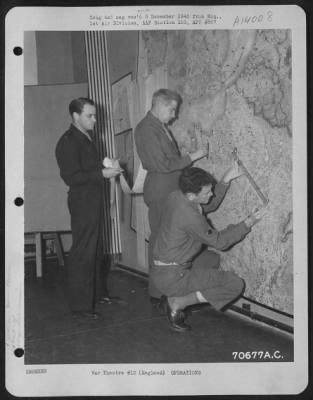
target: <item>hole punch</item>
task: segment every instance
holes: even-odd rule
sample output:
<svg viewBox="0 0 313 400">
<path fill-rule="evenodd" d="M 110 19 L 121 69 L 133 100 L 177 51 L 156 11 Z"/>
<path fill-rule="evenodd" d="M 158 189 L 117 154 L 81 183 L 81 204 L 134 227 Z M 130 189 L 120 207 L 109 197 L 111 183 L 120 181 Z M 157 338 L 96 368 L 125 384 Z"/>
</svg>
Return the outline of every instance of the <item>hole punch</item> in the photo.
<svg viewBox="0 0 313 400">
<path fill-rule="evenodd" d="M 23 54 L 23 51 L 22 47 L 18 46 L 17 46 L 13 48 L 13 53 L 17 56 L 19 56 Z"/>
<path fill-rule="evenodd" d="M 24 349 L 20 348 L 16 348 L 18 349 L 15 349 L 14 354 L 16 357 L 21 358 L 24 354 Z"/>
<path fill-rule="evenodd" d="M 15 198 L 14 202 L 16 206 L 22 206 L 24 204 L 24 200 L 20 197 L 16 197 L 18 198 Z"/>
</svg>

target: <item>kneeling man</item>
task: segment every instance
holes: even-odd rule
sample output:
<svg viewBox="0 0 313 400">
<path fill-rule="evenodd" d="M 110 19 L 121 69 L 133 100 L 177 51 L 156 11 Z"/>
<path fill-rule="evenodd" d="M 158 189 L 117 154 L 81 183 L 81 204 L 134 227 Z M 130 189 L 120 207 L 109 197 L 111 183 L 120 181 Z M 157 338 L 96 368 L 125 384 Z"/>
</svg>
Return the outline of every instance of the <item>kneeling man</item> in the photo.
<svg viewBox="0 0 313 400">
<path fill-rule="evenodd" d="M 203 214 L 203 210 L 207 211 L 210 200 L 213 196 L 213 191 L 216 184 L 215 178 L 205 171 L 196 167 L 190 167 L 183 171 L 179 179 L 179 191 L 172 192 L 165 203 L 160 226 L 154 248 L 154 261 L 149 278 L 155 286 L 163 295 L 161 299 L 161 306 L 165 309 L 171 328 L 180 332 L 184 332 L 192 328 L 184 322 L 185 315 L 183 311 L 186 307 L 194 304 L 208 302 L 216 309 L 220 310 L 240 296 L 244 289 L 244 281 L 234 273 L 220 270 L 215 266 L 209 265 L 211 260 L 216 260 L 212 255 L 212 251 L 205 250 L 206 254 L 201 253 L 203 245 L 220 250 L 225 250 L 237 242 L 241 241 L 248 233 L 253 225 L 260 220 L 264 213 L 264 209 L 256 212 L 238 224 L 230 225 L 222 231 L 218 231 L 212 228 Z M 239 176 L 237 164 L 227 175 L 224 183 L 228 185 L 231 180 Z"/>
</svg>

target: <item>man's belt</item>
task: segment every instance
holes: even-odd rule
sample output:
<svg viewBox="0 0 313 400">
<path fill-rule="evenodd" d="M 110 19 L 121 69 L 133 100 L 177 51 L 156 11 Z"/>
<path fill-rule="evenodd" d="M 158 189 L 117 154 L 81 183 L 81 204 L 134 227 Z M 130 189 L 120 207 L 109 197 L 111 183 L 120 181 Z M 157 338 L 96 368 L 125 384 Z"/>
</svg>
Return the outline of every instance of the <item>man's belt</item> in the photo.
<svg viewBox="0 0 313 400">
<path fill-rule="evenodd" d="M 167 266 L 176 265 L 174 266 L 181 265 L 186 265 L 191 264 L 191 261 L 184 262 L 182 263 L 172 262 L 166 263 L 159 260 L 154 260 L 154 264 L 157 266 Z"/>
</svg>

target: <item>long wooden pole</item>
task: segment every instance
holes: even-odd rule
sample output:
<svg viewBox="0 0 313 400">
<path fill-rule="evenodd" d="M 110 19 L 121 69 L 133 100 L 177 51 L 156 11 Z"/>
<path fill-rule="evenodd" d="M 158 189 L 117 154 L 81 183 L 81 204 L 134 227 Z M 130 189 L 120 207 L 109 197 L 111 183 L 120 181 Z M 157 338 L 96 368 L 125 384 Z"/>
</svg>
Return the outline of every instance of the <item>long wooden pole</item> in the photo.
<svg viewBox="0 0 313 400">
<path fill-rule="evenodd" d="M 262 201 L 264 205 L 266 205 L 270 202 L 269 201 L 262 192 L 261 190 L 255 181 L 242 162 L 238 157 L 237 152 L 237 148 L 234 148 L 234 151 L 232 152 L 234 159 L 235 159 L 249 181 L 252 186 L 255 190 L 258 195 Z"/>
</svg>

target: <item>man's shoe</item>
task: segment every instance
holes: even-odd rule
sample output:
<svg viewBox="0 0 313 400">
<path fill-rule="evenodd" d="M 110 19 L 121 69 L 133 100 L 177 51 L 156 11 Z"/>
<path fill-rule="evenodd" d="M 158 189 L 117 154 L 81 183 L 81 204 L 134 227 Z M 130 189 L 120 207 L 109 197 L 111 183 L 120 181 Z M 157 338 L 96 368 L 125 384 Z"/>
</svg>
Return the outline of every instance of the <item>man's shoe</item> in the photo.
<svg viewBox="0 0 313 400">
<path fill-rule="evenodd" d="M 97 301 L 98 304 L 108 304 L 106 305 L 115 304 L 126 304 L 126 301 L 122 300 L 120 297 L 116 296 L 101 296 Z"/>
<path fill-rule="evenodd" d="M 168 320 L 172 329 L 178 332 L 179 332 L 183 333 L 192 329 L 191 326 L 188 325 L 184 323 L 184 313 L 180 310 L 173 311 L 170 306 L 168 300 L 167 296 L 162 296 L 161 299 L 162 304 L 165 304 L 167 317 Z"/>
<path fill-rule="evenodd" d="M 100 318 L 100 314 L 96 312 L 92 312 L 78 311 L 73 311 L 72 313 L 75 317 L 84 318 L 82 319 L 96 320 Z"/>
<path fill-rule="evenodd" d="M 167 313 L 167 298 L 166 296 L 162 296 L 158 304 L 158 309 L 161 314 L 166 315 Z M 192 310 L 189 308 L 184 309 L 186 310 L 180 310 L 180 311 L 183 315 L 185 321 L 188 317 L 192 316 Z"/>
</svg>

